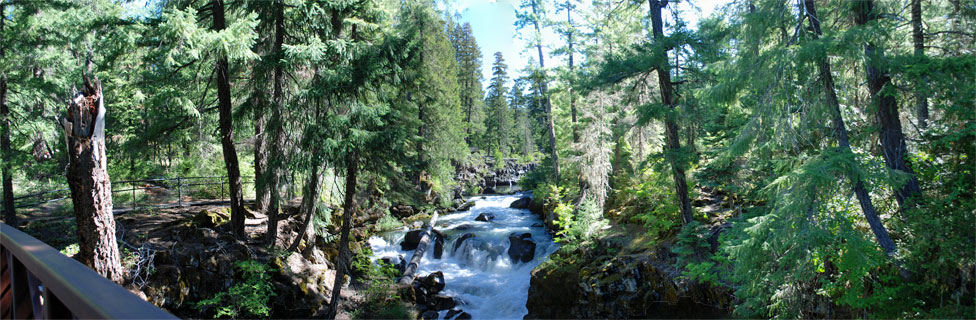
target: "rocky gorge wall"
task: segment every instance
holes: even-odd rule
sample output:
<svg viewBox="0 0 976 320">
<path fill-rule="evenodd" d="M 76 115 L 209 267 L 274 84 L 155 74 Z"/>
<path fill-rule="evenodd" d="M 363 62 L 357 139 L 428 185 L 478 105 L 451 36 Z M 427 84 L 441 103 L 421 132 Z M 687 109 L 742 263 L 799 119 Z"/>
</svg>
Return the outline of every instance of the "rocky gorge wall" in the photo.
<svg viewBox="0 0 976 320">
<path fill-rule="evenodd" d="M 730 318 L 733 295 L 730 288 L 694 282 L 680 277 L 680 271 L 673 267 L 675 258 L 666 246 L 644 251 L 630 250 L 624 244 L 611 240 L 599 240 L 590 246 L 565 247 L 551 255 L 550 259 L 533 270 L 526 306 L 529 312 L 525 319 L 612 318 Z"/>
<path fill-rule="evenodd" d="M 517 159 L 511 158 L 502 159 L 503 163 L 501 167 L 496 166 L 495 159 L 486 156 L 482 159 L 477 159 L 471 164 L 462 165 L 457 167 L 455 179 L 463 189 L 461 191 L 470 195 L 477 193 L 489 194 L 500 193 L 506 193 L 518 191 L 518 189 L 512 189 L 525 174 L 536 167 L 537 163 L 519 163 Z"/>
</svg>

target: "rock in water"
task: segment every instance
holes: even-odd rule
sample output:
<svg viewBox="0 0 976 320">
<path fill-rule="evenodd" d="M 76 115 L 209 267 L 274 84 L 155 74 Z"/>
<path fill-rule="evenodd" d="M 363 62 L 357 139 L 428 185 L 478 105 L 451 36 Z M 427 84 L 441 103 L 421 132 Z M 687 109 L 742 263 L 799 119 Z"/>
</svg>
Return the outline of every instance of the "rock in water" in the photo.
<svg viewBox="0 0 976 320">
<path fill-rule="evenodd" d="M 427 293 L 433 295 L 438 293 L 443 290 L 446 284 L 445 282 L 443 273 L 440 270 L 435 272 L 431 273 L 422 279 L 421 283 L 422 287 L 426 289 Z"/>
<path fill-rule="evenodd" d="M 453 320 L 468 320 L 472 319 L 472 316 L 466 312 L 462 312 Z"/>
<path fill-rule="evenodd" d="M 476 236 L 472 233 L 466 233 L 456 240 L 455 240 L 453 249 L 455 253 L 463 244 L 464 241 L 474 237 Z"/>
<path fill-rule="evenodd" d="M 402 250 L 406 251 L 415 249 L 418 247 L 421 240 L 422 230 L 411 230 L 405 235 L 404 240 L 400 243 Z"/>
<path fill-rule="evenodd" d="M 466 211 L 475 206 L 475 201 L 471 200 L 473 201 L 468 201 L 458 205 L 456 210 L 459 212 Z"/>
<path fill-rule="evenodd" d="M 523 209 L 528 209 L 531 205 L 533 200 L 529 197 L 523 197 L 511 203 L 510 208 Z"/>
<path fill-rule="evenodd" d="M 434 258 L 437 259 L 441 259 L 442 255 L 443 255 L 444 245 L 444 238 L 441 234 L 437 233 L 436 235 L 435 233 L 434 246 Z"/>
<path fill-rule="evenodd" d="M 456 309 L 454 309 L 449 310 L 445 316 L 445 319 L 451 319 L 455 316 L 463 312 L 461 309 L 454 308 Z"/>
<path fill-rule="evenodd" d="M 492 214 L 484 213 L 482 213 L 474 220 L 479 221 L 488 222 L 494 219 L 496 217 Z"/>
<path fill-rule="evenodd" d="M 457 304 L 453 297 L 438 294 L 433 296 L 432 298 L 434 305 L 434 310 L 447 310 L 452 308 L 456 306 Z"/>
<path fill-rule="evenodd" d="M 438 312 L 433 310 L 429 310 L 429 311 L 424 312 L 421 317 L 422 319 L 427 320 L 437 320 L 439 315 Z"/>
<path fill-rule="evenodd" d="M 532 261 L 535 252 L 536 244 L 532 239 L 532 235 L 529 233 L 524 233 L 518 236 L 514 233 L 509 236 L 510 245 L 508 253 L 513 262 L 513 263 L 522 262 L 524 263 Z"/>
</svg>

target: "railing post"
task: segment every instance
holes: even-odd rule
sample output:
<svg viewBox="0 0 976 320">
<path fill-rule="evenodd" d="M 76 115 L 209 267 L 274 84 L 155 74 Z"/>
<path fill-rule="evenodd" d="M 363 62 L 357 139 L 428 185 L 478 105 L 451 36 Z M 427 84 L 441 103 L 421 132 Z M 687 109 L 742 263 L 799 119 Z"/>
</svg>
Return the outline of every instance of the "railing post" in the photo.
<svg viewBox="0 0 976 320">
<path fill-rule="evenodd" d="M 129 182 L 131 191 L 132 198 L 130 202 L 131 202 L 131 206 L 133 210 L 137 207 L 136 206 L 135 186 L 134 182 Z"/>
<path fill-rule="evenodd" d="M 183 207 L 182 194 L 182 179 L 181 177 L 177 177 L 178 187 L 178 203 L 179 207 Z"/>
</svg>

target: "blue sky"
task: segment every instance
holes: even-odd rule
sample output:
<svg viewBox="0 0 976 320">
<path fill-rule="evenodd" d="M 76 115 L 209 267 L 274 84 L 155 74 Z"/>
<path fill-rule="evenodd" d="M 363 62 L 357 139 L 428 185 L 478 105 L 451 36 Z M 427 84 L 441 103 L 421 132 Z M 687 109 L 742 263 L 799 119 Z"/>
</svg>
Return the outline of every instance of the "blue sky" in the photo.
<svg viewBox="0 0 976 320">
<path fill-rule="evenodd" d="M 526 42 L 518 37 L 514 24 L 516 20 L 515 11 L 522 0 L 458 0 L 447 5 L 454 8 L 448 10 L 460 13 L 460 23 L 467 22 L 471 24 L 474 35 L 482 51 L 483 61 L 482 70 L 486 84 L 491 75 L 490 66 L 494 60 L 493 53 L 501 51 L 508 65 L 510 77 L 518 76 L 517 72 L 523 69 L 529 61 L 529 57 L 537 56 L 536 51 L 526 52 Z M 717 6 L 728 2 L 731 0 L 686 0 L 678 4 L 678 9 L 683 19 L 693 28 L 697 25 L 698 18 L 710 15 Z M 546 67 L 565 65 L 564 59 L 549 57 L 550 48 L 558 47 L 562 41 L 559 36 L 548 30 L 543 32 L 543 42 L 547 47 L 543 48 L 546 59 Z M 583 0 L 580 9 L 584 9 L 589 6 L 590 1 Z M 671 15 L 665 14 L 666 19 Z M 692 4 L 699 9 L 692 8 Z"/>
</svg>

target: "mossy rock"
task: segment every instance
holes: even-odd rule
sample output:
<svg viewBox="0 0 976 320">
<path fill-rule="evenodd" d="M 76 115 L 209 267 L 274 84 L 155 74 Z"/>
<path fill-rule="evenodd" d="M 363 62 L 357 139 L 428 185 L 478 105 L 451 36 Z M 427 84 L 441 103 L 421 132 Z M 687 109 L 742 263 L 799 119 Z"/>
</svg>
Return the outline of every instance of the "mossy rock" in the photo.
<svg viewBox="0 0 976 320">
<path fill-rule="evenodd" d="M 214 228 L 218 227 L 229 222 L 230 220 L 230 216 L 225 209 L 207 210 L 206 209 L 201 211 L 193 216 L 193 223 L 199 227 Z"/>
</svg>

